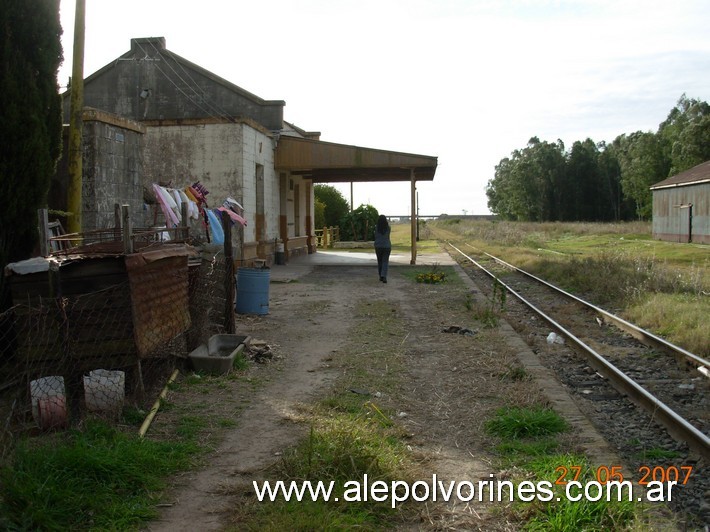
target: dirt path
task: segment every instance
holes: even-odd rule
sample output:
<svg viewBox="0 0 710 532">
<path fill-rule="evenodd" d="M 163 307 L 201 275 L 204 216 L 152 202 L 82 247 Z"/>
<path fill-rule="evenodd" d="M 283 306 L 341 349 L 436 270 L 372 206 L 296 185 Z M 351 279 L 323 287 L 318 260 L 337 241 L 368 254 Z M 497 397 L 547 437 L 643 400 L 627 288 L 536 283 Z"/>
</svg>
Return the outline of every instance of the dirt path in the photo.
<svg viewBox="0 0 710 532">
<path fill-rule="evenodd" d="M 382 390 L 390 407 L 401 414 L 397 420 L 411 435 L 408 443 L 427 473 L 436 473 L 439 479 L 476 481 L 505 476 L 505 472 L 495 471 L 483 431 L 483 420 L 497 408 L 511 402 L 522 405 L 540 400 L 541 389 L 535 382 L 507 378 L 521 364 L 507 340 L 512 331 L 480 330 L 468 307 L 478 295 L 474 286 L 461 282 L 432 285 L 418 284 L 400 274 L 404 266 L 392 266 L 388 285 L 380 283 L 370 262 L 363 265 L 316 266 L 292 283 L 274 282 L 270 284 L 270 307 L 268 317 L 238 317 L 238 332 L 268 342 L 279 361 L 253 369 L 250 374 L 255 386 L 249 388 L 240 380 L 231 381 L 218 397 L 180 396 L 179 401 L 191 401 L 231 417 L 237 422 L 224 435 L 206 467 L 178 477 L 159 519 L 151 524 L 149 531 L 220 530 L 230 526 L 230 510 L 237 502 L 237 494 L 254 481 L 265 477 L 264 470 L 277 461 L 280 453 L 307 433 L 307 423 L 300 423 L 298 406 L 322 395 L 345 369 L 336 353 L 349 340 L 353 325 L 368 318 L 354 314 L 358 305 L 368 301 L 386 301 L 397 315 L 405 334 L 390 341 L 401 345 L 406 369 L 393 390 Z M 489 514 L 487 504 L 421 504 L 421 514 L 402 524 L 400 529 L 515 529 L 499 512 Z M 471 328 L 473 335 L 444 333 L 451 326 Z"/>
<path fill-rule="evenodd" d="M 307 401 L 323 390 L 336 373 L 328 367 L 327 360 L 347 336 L 354 299 L 346 296 L 353 287 L 342 282 L 348 278 L 347 272 L 341 271 L 342 278 L 326 282 L 312 278 L 305 282 L 271 283 L 269 315 L 265 317 L 238 317 L 238 332 L 267 342 L 281 362 L 280 368 L 264 368 L 270 381 L 249 400 L 249 405 L 239 415 L 236 428 L 228 432 L 207 467 L 181 477 L 172 497 L 172 505 L 164 509 L 160 519 L 149 528 L 153 531 L 221 530 L 224 525 L 224 515 L 233 501 L 232 493 L 241 485 L 248 484 L 260 476 L 262 470 L 273 462 L 280 451 L 296 442 L 306 429 L 293 421 L 295 404 Z M 357 289 L 365 297 L 375 296 L 381 287 L 374 283 L 364 284 Z M 245 390 L 231 390 L 243 394 Z"/>
</svg>

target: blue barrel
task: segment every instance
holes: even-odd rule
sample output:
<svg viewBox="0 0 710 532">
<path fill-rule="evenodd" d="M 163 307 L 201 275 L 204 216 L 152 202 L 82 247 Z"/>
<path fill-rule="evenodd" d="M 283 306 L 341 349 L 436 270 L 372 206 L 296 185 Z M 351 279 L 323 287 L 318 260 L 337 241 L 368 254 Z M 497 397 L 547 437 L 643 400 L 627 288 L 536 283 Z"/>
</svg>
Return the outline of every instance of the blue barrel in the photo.
<svg viewBox="0 0 710 532">
<path fill-rule="evenodd" d="M 269 305 L 269 294 L 270 270 L 266 268 L 239 268 L 236 282 L 237 286 L 236 305 L 236 312 L 240 314 L 250 314 L 263 315 L 268 313 Z"/>
</svg>

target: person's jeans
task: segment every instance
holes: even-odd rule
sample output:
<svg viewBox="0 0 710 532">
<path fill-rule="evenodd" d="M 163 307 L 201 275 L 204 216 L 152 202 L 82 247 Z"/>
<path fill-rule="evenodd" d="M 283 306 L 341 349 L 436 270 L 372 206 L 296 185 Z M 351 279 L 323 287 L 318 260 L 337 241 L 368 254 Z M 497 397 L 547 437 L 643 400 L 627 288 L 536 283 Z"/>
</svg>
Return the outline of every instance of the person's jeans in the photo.
<svg viewBox="0 0 710 532">
<path fill-rule="evenodd" d="M 387 278 L 389 258 L 391 252 L 391 248 L 375 248 L 376 255 L 378 264 L 378 269 L 379 277 L 383 278 Z"/>
</svg>

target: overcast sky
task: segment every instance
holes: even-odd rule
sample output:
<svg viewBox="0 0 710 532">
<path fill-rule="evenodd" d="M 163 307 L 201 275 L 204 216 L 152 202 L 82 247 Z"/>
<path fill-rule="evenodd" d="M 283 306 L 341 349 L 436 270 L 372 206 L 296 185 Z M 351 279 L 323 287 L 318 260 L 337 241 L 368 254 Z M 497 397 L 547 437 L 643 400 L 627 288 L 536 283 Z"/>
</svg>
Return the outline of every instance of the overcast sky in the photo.
<svg viewBox="0 0 710 532">
<path fill-rule="evenodd" d="M 576 140 L 611 141 L 622 132 L 655 131 L 682 94 L 710 102 L 710 1 L 704 0 L 275 0 L 267 1 L 187 0 L 86 0 L 86 31 L 84 73 L 86 77 L 129 50 L 131 38 L 164 36 L 168 49 L 264 99 L 285 101 L 284 119 L 308 131 L 320 131 L 324 141 L 439 157 L 435 181 L 418 183 L 419 214 L 487 214 L 485 187 L 500 160 L 526 145 L 532 136 L 551 142 L 561 139 L 569 149 Z M 409 183 L 354 184 L 354 204 L 370 203 L 386 215 L 409 214 Z M 65 61 L 59 71 L 59 84 L 65 86 L 71 71 L 75 0 L 60 0 Z M 337 185 L 349 200 L 350 185 Z"/>
</svg>

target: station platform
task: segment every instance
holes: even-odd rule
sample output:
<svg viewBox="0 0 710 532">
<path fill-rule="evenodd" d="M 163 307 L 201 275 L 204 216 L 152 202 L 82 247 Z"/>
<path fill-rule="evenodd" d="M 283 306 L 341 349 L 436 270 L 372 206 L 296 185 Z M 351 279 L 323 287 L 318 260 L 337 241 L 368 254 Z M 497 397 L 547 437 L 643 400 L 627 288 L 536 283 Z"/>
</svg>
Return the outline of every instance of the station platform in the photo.
<svg viewBox="0 0 710 532">
<path fill-rule="evenodd" d="M 377 267 L 377 259 L 374 250 L 368 251 L 319 250 L 315 253 L 290 259 L 286 265 L 275 265 L 271 267 L 270 277 L 272 282 L 286 282 L 292 279 L 296 279 L 309 273 L 317 266 L 354 266 Z M 430 266 L 448 266 L 456 264 L 449 254 L 442 250 L 435 252 L 421 252 L 417 254 L 416 263 L 413 267 Z M 390 256 L 390 266 L 410 266 L 411 253 L 393 252 Z"/>
</svg>

